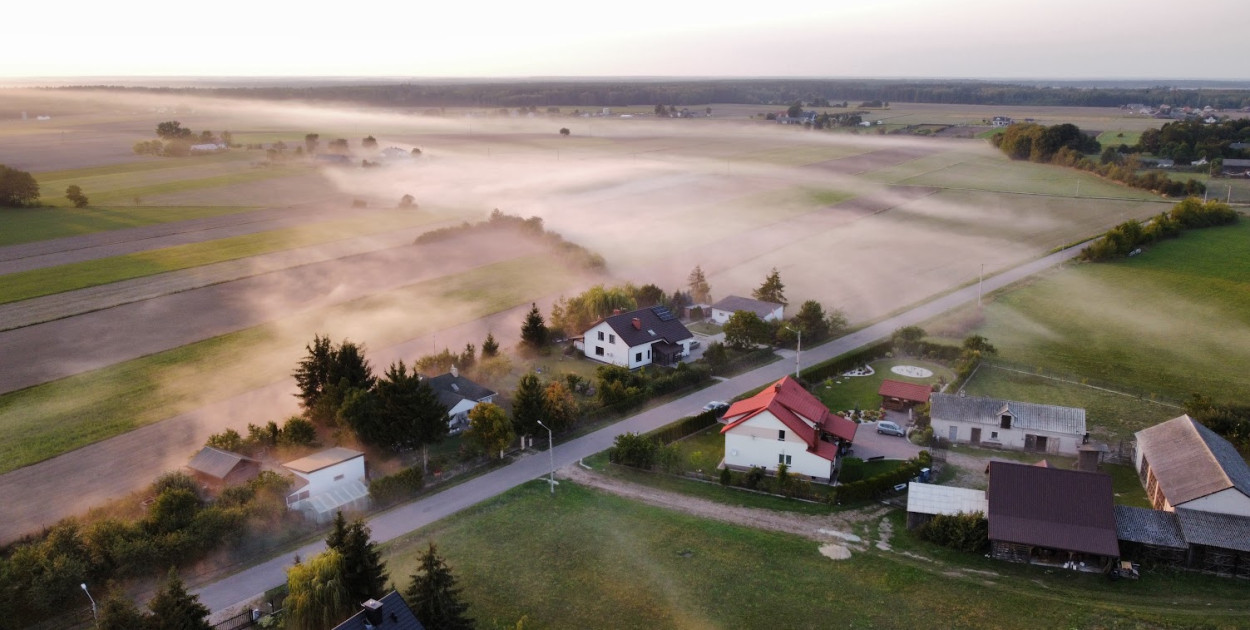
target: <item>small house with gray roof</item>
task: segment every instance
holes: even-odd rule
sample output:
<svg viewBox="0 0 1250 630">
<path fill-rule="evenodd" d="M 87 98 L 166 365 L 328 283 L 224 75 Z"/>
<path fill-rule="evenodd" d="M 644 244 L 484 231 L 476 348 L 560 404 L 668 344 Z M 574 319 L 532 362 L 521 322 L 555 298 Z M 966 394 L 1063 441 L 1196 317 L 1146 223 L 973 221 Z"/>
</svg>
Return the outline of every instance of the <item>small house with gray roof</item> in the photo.
<svg viewBox="0 0 1250 630">
<path fill-rule="evenodd" d="M 447 409 L 449 429 L 453 435 L 466 430 L 469 425 L 468 413 L 480 403 L 492 403 L 497 393 L 462 376 L 453 365 L 450 372 L 424 380 L 435 392 L 440 403 Z"/>
<path fill-rule="evenodd" d="M 586 357 L 607 363 L 633 369 L 653 364 L 664 365 L 674 365 L 689 355 L 694 336 L 666 306 L 655 306 L 628 312 L 615 314 L 593 324 L 582 337 L 573 339 L 575 347 L 583 351 Z"/>
<path fill-rule="evenodd" d="M 1171 511 L 1178 508 L 1250 517 L 1250 468 L 1232 444 L 1189 416 L 1183 415 L 1173 419 L 1137 432 L 1136 467 L 1149 499 L 1157 509 Z"/>
<path fill-rule="evenodd" d="M 961 443 L 1013 450 L 1074 456 L 1086 438 L 1086 422 L 1084 409 L 980 397 L 933 393 L 930 398 L 931 423 L 935 436 L 956 443 Z"/>
<path fill-rule="evenodd" d="M 205 445 L 190 461 L 187 466 L 194 478 L 207 488 L 214 490 L 219 490 L 227 486 L 245 483 L 259 475 L 262 466 L 259 461 L 240 454 Z"/>
<path fill-rule="evenodd" d="M 768 302 L 739 296 L 729 296 L 712 305 L 710 311 L 710 320 L 723 326 L 736 311 L 746 311 L 754 313 L 764 321 L 781 321 L 784 317 L 784 305 L 777 303 Z"/>
</svg>

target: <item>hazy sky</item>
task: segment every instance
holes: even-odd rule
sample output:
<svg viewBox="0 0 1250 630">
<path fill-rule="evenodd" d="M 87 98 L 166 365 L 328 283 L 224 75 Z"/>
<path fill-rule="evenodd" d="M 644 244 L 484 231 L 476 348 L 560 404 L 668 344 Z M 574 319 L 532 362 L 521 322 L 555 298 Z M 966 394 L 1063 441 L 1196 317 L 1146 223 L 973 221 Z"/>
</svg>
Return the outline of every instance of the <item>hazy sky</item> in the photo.
<svg viewBox="0 0 1250 630">
<path fill-rule="evenodd" d="M 15 2 L 6 7 L 5 60 L 0 62 L 0 77 L 103 75 L 328 76 L 357 75 L 431 77 L 470 76 L 803 76 L 1125 78 L 1250 78 L 1250 0 L 1210 0 L 1193 4 L 1167 0 L 824 0 L 773 2 L 722 0 L 650 0 L 615 2 L 576 0 L 444 2 L 290 2 L 258 0 L 171 3 L 166 0 L 64 0 L 60 2 Z"/>
</svg>

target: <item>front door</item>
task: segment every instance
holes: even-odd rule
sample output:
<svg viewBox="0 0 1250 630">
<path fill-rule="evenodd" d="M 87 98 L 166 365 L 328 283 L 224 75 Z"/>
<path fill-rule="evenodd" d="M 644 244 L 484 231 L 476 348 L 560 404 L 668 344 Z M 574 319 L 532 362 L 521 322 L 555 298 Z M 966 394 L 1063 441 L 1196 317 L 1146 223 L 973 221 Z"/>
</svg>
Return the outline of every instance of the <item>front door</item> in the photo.
<svg viewBox="0 0 1250 630">
<path fill-rule="evenodd" d="M 957 425 L 951 425 L 948 432 L 949 434 L 948 439 L 952 443 L 957 441 L 958 429 Z"/>
<path fill-rule="evenodd" d="M 971 433 L 970 442 L 975 445 L 979 445 L 981 438 L 981 428 L 972 428 Z"/>
</svg>

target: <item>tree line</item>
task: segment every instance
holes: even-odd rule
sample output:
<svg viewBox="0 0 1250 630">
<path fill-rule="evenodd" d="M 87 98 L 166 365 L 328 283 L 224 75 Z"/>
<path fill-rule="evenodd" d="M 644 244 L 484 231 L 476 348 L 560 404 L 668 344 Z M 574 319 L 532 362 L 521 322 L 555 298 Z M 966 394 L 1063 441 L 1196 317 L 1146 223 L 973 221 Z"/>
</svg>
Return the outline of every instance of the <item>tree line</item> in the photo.
<svg viewBox="0 0 1250 630">
<path fill-rule="evenodd" d="M 1210 107 L 1232 109 L 1250 106 L 1250 92 L 1240 85 L 1214 88 L 1178 89 L 1171 85 L 1110 87 L 1075 83 L 1063 86 L 968 80 L 826 79 L 693 79 L 676 81 L 572 80 L 489 82 L 448 82 L 432 81 L 363 85 L 172 88 L 85 86 L 61 89 L 151 92 L 161 94 L 196 94 L 241 98 L 351 102 L 391 107 L 529 107 L 560 106 L 603 107 L 661 103 L 684 106 L 724 103 L 785 106 L 793 102 L 897 102 L 1023 106 L 1081 106 L 1118 107 L 1128 103 L 1166 104 L 1175 107 Z"/>
<path fill-rule="evenodd" d="M 1144 224 L 1131 220 L 1116 226 L 1081 251 L 1081 258 L 1090 261 L 1103 261 L 1128 256 L 1140 247 L 1166 239 L 1179 237 L 1184 230 L 1234 224 L 1240 219 L 1238 213 L 1226 204 L 1216 201 L 1203 202 L 1191 196 L 1177 204 L 1168 212 L 1161 213 Z"/>
<path fill-rule="evenodd" d="M 1122 153 L 1134 152 L 1150 154 L 1174 160 L 1182 165 L 1198 159 L 1214 160 L 1220 158 L 1250 158 L 1250 148 L 1235 149 L 1232 145 L 1236 143 L 1250 143 L 1250 119 L 1227 120 L 1212 124 L 1208 124 L 1199 119 L 1165 123 L 1160 129 L 1146 129 L 1133 147 L 1119 147 Z M 1219 172 L 1213 168 L 1213 174 Z"/>
<path fill-rule="evenodd" d="M 37 180 L 31 173 L 0 164 L 0 207 L 19 208 L 40 206 L 40 187 Z M 86 208 L 89 204 L 89 200 L 79 185 L 69 185 L 66 190 L 66 197 L 75 208 Z"/>
</svg>

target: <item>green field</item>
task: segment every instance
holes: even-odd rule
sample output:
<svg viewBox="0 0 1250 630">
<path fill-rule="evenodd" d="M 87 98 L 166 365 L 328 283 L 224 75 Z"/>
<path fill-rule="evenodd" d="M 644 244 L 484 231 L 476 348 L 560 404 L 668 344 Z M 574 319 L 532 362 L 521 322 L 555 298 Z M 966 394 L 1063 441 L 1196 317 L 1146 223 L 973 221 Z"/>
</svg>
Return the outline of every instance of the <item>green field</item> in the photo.
<svg viewBox="0 0 1250 630">
<path fill-rule="evenodd" d="M 930 384 L 954 381 L 955 373 L 951 368 L 934 362 L 911 358 L 898 358 L 877 361 L 870 364 L 876 373 L 868 376 L 830 378 L 814 386 L 815 392 L 825 406 L 836 412 L 852 410 L 856 408 L 863 410 L 871 410 L 880 408 L 881 398 L 877 393 L 883 380 L 890 379 L 909 383 Z M 912 378 L 893 373 L 889 369 L 899 365 L 911 365 L 925 368 L 935 372 L 932 377 L 920 379 Z"/>
<path fill-rule="evenodd" d="M 1103 148 L 1118 147 L 1122 144 L 1132 147 L 1138 143 L 1142 134 L 1141 130 L 1112 129 L 1104 131 L 1096 138 Z"/>
<path fill-rule="evenodd" d="M 315 332 L 327 333 L 334 339 L 347 337 L 376 349 L 528 302 L 531 296 L 553 292 L 569 281 L 573 272 L 554 257 L 539 255 L 501 262 L 273 322 L 10 393 L 0 396 L 0 473 L 6 472 L 273 382 L 288 376 Z M 445 308 L 422 312 L 422 305 L 436 300 Z M 393 314 L 424 312 L 421 317 L 396 318 Z M 259 423 L 278 418 L 255 417 L 248 420 Z"/>
<path fill-rule="evenodd" d="M 14 209 L 8 208 L 0 209 L 0 221 L 4 221 L 4 229 L 0 231 L 0 246 L 10 245 L 98 232 L 246 212 L 257 208 L 246 206 L 176 206 L 172 207 L 152 206 L 128 206 L 102 207 L 94 206 L 87 208 L 49 207 Z"/>
<path fill-rule="evenodd" d="M 565 482 L 549 497 L 545 484 L 531 483 L 384 546 L 392 581 L 405 588 L 428 541 L 434 541 L 456 575 L 478 627 L 506 627 L 525 617 L 525 628 L 828 628 L 832 627 L 875 628 L 941 627 L 956 628 L 1042 628 L 1235 627 L 1250 613 L 1250 595 L 1237 580 L 1185 575 L 1148 575 L 1140 581 L 1110 582 L 1103 577 L 992 561 L 976 555 L 953 552 L 915 540 L 905 531 L 899 511 L 890 515 L 892 551 L 866 550 L 840 562 L 820 556 L 816 541 L 720 523 L 631 502 Z M 875 522 L 860 526 L 857 534 L 873 539 L 880 533 Z"/>
<path fill-rule="evenodd" d="M 407 210 L 387 210 L 370 215 L 367 222 L 358 218 L 339 220 L 195 243 L 113 257 L 38 269 L 6 275 L 0 288 L 0 303 L 7 303 L 135 278 L 318 244 L 426 224 L 440 218 L 430 213 Z"/>
<path fill-rule="evenodd" d="M 999 348 L 1001 357 L 1011 363 L 1123 386 L 1127 391 L 1181 400 L 1198 391 L 1220 401 L 1237 402 L 1250 388 L 1250 338 L 1244 333 L 1250 322 L 1250 222 L 1244 220 L 1237 226 L 1188 231 L 1182 237 L 1150 246 L 1142 255 L 1117 262 L 1069 265 L 990 297 L 982 322 L 964 332 L 984 335 Z"/>
</svg>

